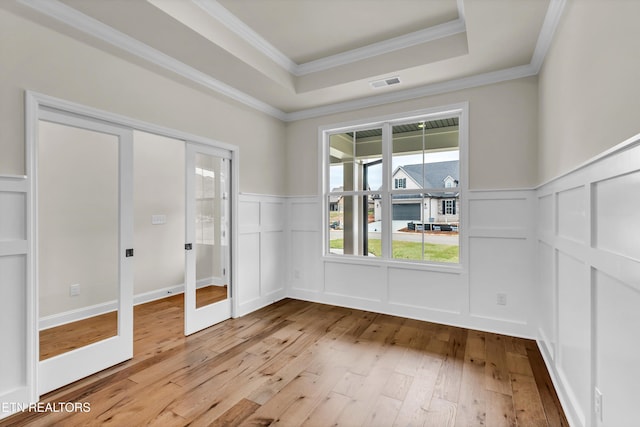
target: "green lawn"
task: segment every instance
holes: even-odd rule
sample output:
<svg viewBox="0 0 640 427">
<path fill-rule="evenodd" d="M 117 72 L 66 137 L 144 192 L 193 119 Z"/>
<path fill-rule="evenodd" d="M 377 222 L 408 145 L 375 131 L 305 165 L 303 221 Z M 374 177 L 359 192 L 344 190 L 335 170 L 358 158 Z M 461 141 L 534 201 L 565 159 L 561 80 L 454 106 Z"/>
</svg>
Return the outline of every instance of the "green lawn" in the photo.
<svg viewBox="0 0 640 427">
<path fill-rule="evenodd" d="M 426 243 L 424 245 L 424 260 L 429 261 L 459 263 L 459 245 L 445 245 Z M 422 260 L 422 242 L 416 242 L 394 241 L 392 246 L 393 252 L 393 258 L 397 259 L 418 260 Z M 368 251 L 376 256 L 381 256 L 381 239 L 369 239 Z M 335 239 L 330 241 L 330 247 L 340 249 L 344 247 L 343 239 Z"/>
</svg>

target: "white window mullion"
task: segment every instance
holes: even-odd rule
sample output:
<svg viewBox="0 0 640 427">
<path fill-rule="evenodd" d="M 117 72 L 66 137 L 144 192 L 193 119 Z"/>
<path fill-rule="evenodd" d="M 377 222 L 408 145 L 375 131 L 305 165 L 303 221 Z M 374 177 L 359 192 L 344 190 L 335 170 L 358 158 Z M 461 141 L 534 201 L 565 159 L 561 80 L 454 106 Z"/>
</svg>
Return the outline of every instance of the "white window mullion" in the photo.
<svg viewBox="0 0 640 427">
<path fill-rule="evenodd" d="M 383 164 L 382 205 L 383 212 L 382 219 L 382 228 L 383 232 L 381 236 L 382 242 L 381 241 L 382 256 L 387 259 L 391 258 L 392 252 L 392 204 L 390 192 L 391 181 L 393 172 L 392 167 L 392 127 L 390 123 L 384 123 L 382 127 L 382 142 Z"/>
</svg>

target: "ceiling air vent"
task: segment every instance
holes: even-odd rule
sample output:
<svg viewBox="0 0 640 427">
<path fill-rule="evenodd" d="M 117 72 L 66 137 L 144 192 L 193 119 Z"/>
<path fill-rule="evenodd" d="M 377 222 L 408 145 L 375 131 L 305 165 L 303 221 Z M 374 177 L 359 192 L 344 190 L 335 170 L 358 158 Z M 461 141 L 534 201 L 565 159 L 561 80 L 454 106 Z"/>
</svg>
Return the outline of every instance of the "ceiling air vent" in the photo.
<svg viewBox="0 0 640 427">
<path fill-rule="evenodd" d="M 371 87 L 375 89 L 394 85 L 402 83 L 401 82 L 398 76 L 394 77 L 390 77 L 370 82 Z"/>
</svg>

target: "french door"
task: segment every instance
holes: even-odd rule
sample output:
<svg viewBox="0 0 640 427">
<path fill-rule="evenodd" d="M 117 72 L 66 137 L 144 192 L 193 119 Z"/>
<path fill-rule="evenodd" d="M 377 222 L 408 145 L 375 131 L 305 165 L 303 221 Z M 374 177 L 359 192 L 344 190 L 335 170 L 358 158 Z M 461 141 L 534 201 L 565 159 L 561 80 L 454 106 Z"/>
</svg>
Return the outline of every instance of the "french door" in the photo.
<svg viewBox="0 0 640 427">
<path fill-rule="evenodd" d="M 131 358 L 133 354 L 133 248 L 132 133 L 130 129 L 83 117 L 42 108 L 39 113 L 35 176 L 36 180 L 36 255 L 39 321 L 38 395 L 43 394 Z"/>
<path fill-rule="evenodd" d="M 192 143 L 186 143 L 186 225 L 185 264 L 185 335 L 191 334 L 229 318 L 231 314 L 230 230 L 232 158 L 231 151 Z"/>
</svg>

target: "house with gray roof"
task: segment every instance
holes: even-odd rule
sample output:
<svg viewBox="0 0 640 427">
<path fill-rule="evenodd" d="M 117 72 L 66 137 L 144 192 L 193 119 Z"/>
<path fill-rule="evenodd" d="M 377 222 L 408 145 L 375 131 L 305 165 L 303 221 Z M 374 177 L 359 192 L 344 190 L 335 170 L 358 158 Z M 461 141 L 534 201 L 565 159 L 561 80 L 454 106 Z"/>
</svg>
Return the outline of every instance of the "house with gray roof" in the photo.
<svg viewBox="0 0 640 427">
<path fill-rule="evenodd" d="M 417 193 L 409 191 L 405 194 L 401 193 L 395 193 L 392 198 L 392 220 L 404 220 L 418 223 L 457 224 L 459 220 L 459 192 L 457 188 L 459 184 L 459 160 L 405 165 L 397 167 L 392 174 L 392 190 L 426 190 L 423 192 Z M 382 218 L 379 201 L 375 206 L 375 215 L 376 219 Z"/>
</svg>

